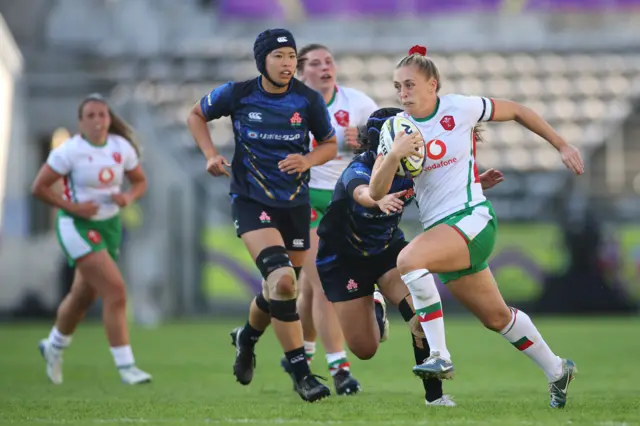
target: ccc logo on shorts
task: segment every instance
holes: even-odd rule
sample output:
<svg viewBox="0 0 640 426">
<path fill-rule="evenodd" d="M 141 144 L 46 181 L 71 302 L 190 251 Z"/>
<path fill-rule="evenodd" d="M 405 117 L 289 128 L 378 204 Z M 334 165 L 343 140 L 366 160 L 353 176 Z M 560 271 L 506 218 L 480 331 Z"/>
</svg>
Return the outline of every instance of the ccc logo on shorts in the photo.
<svg viewBox="0 0 640 426">
<path fill-rule="evenodd" d="M 312 222 L 316 220 L 318 217 L 317 211 L 313 208 L 311 209 L 310 218 Z"/>
<path fill-rule="evenodd" d="M 99 244 L 101 241 L 101 237 L 99 233 L 97 231 L 93 230 L 89 230 L 87 234 L 87 237 L 90 242 L 94 244 Z"/>
</svg>

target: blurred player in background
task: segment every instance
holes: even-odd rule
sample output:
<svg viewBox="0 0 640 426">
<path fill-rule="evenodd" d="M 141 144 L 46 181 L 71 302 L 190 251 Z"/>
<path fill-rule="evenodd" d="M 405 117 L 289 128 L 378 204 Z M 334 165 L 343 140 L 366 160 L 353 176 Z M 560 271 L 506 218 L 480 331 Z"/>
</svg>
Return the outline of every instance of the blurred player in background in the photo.
<svg viewBox="0 0 640 426">
<path fill-rule="evenodd" d="M 311 168 L 310 188 L 311 216 L 310 249 L 304 263 L 299 282 L 298 311 L 301 317 L 307 361 L 311 363 L 315 351 L 317 330 L 324 348 L 329 369 L 334 381 L 335 390 L 338 395 L 352 394 L 360 391 L 360 385 L 350 372 L 350 367 L 344 347 L 344 339 L 333 308 L 324 295 L 315 265 L 318 243 L 316 229 L 328 207 L 336 184 L 342 172 L 354 156 L 354 149 L 358 148 L 357 127 L 366 124 L 368 117 L 377 107 L 376 102 L 360 91 L 336 84 L 337 67 L 329 48 L 319 44 L 310 44 L 301 48 L 298 53 L 297 71 L 301 80 L 322 95 L 329 111 L 332 124 L 336 131 L 338 156 L 324 164 Z M 287 360 L 283 358 L 282 365 L 287 373 L 291 373 Z M 317 142 L 312 138 L 312 149 L 316 148 Z"/>
<path fill-rule="evenodd" d="M 421 328 L 418 324 L 410 294 L 396 267 L 398 253 L 408 244 L 399 225 L 405 206 L 413 200 L 413 178 L 394 176 L 387 195 L 377 202 L 368 196 L 368 187 L 373 166 L 376 161 L 380 130 L 387 119 L 403 110 L 396 108 L 382 108 L 372 114 L 360 135 L 363 153 L 355 157 L 340 176 L 330 205 L 318 229 L 320 240 L 317 262 L 318 271 L 326 296 L 332 303 L 349 347 L 354 354 L 362 359 L 372 358 L 377 350 L 379 341 L 385 341 L 387 332 L 386 308 L 382 294 L 398 309 L 412 331 L 412 341 L 416 362 L 421 363 L 429 357 L 430 351 Z M 455 406 L 454 402 L 442 392 L 442 383 L 439 378 L 427 378 L 423 381 L 426 405 Z M 402 156 L 414 149 L 410 135 L 398 135 L 393 146 L 394 154 Z M 480 176 L 483 187 L 488 189 L 502 181 L 502 173 L 490 170 Z M 382 293 L 374 290 L 376 282 Z"/>
<path fill-rule="evenodd" d="M 239 327 L 231 333 L 236 352 L 234 374 L 242 385 L 251 383 L 255 366 L 254 345 L 271 321 L 295 378 L 296 390 L 303 400 L 311 402 L 329 395 L 331 391 L 312 374 L 305 358 L 302 329 L 296 306 L 297 278 L 309 248 L 310 209 L 309 204 L 309 169 L 333 159 L 336 154 L 336 138 L 325 103 L 320 94 L 294 78 L 297 61 L 296 43 L 291 33 L 283 29 L 272 29 L 259 34 L 254 45 L 254 56 L 261 76 L 241 83 L 229 82 L 215 89 L 194 106 L 188 118 L 188 126 L 207 160 L 207 170 L 215 176 L 230 176 L 225 167 L 231 166 L 231 187 L 232 209 L 238 237 L 242 239 L 263 277 L 263 290 L 251 303 L 248 321 L 244 327 Z M 235 140 L 235 151 L 232 165 L 215 150 L 206 122 L 230 115 L 233 124 Z M 317 136 L 318 147 L 309 153 L 309 131 Z"/>
<path fill-rule="evenodd" d="M 122 235 L 120 209 L 140 198 L 146 191 L 146 178 L 139 161 L 139 149 L 133 132 L 129 125 L 114 113 L 100 95 L 91 95 L 81 102 L 78 112 L 79 124 L 81 132 L 51 151 L 47 161 L 41 168 L 32 186 L 33 195 L 58 209 L 56 229 L 59 242 L 71 265 L 75 265 L 75 274 L 71 289 L 58 308 L 56 321 L 48 338 L 41 341 L 39 347 L 47 365 L 47 375 L 54 384 L 63 383 L 62 362 L 63 351 L 71 342 L 72 334 L 98 296 L 103 300 L 103 321 L 113 357 L 122 381 L 129 385 L 150 382 L 152 376 L 136 367 L 129 339 L 126 315 L 126 290 L 124 281 L 117 264 Z M 60 197 L 53 189 L 54 184 L 62 178 L 64 182 L 64 197 Z M 121 192 L 125 177 L 131 182 L 130 191 Z"/>
<path fill-rule="evenodd" d="M 416 45 L 398 64 L 394 74 L 394 83 L 404 110 L 401 115 L 414 123 L 423 134 L 412 141 L 416 147 L 426 141 L 426 160 L 423 173 L 415 179 L 415 190 L 424 232 L 401 251 L 398 260 L 398 268 L 411 294 L 432 352 L 428 361 L 414 367 L 414 373 L 421 377 L 449 378 L 454 370 L 446 343 L 440 297 L 432 274 L 436 272 L 454 296 L 488 328 L 499 333 L 517 349 L 534 361 L 544 371 L 549 383 L 551 408 L 562 408 L 566 405 L 568 387 L 576 371 L 575 363 L 554 354 L 526 313 L 507 306 L 486 263 L 497 240 L 497 219 L 491 204 L 485 197 L 477 172 L 474 128 L 479 122 L 498 121 L 516 121 L 551 143 L 558 151 L 566 167 L 578 175 L 583 173 L 583 164 L 579 151 L 567 143 L 535 112 L 515 102 L 472 96 L 450 95 L 439 96 L 440 76 L 435 64 L 426 55 L 426 48 Z M 400 161 L 402 152 L 378 158 L 369 189 L 373 200 L 381 200 L 387 195 Z"/>
</svg>

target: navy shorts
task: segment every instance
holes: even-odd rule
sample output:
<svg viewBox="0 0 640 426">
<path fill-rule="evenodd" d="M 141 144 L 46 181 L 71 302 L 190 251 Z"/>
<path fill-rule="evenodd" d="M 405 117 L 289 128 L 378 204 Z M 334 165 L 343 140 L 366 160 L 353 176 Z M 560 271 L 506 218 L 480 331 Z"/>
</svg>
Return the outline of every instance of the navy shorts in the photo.
<svg viewBox="0 0 640 426">
<path fill-rule="evenodd" d="M 297 251 L 304 251 L 309 249 L 310 229 L 310 218 L 311 212 L 309 203 L 289 208 L 278 208 L 270 207 L 240 196 L 233 196 L 232 201 L 232 214 L 236 231 L 238 237 L 248 232 L 261 229 L 274 228 L 279 231 L 284 241 L 286 250 Z"/>
<path fill-rule="evenodd" d="M 372 295 L 375 289 L 375 285 L 381 277 L 389 271 L 395 268 L 399 253 L 408 244 L 405 240 L 394 244 L 382 253 L 368 257 L 359 257 L 341 256 L 333 253 L 326 245 L 321 243 L 316 261 L 316 265 L 325 295 L 330 302 L 340 302 L 352 300 Z"/>
</svg>

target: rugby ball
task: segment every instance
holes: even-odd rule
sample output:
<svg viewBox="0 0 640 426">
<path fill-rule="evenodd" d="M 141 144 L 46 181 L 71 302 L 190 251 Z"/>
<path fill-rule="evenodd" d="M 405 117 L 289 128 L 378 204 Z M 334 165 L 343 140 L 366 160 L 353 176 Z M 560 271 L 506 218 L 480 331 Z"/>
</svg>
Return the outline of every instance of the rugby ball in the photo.
<svg viewBox="0 0 640 426">
<path fill-rule="evenodd" d="M 385 156 L 391 151 L 395 137 L 400 131 L 404 131 L 406 134 L 421 133 L 415 124 L 408 119 L 400 116 L 395 116 L 386 120 L 381 129 L 378 150 L 378 154 Z M 403 177 L 407 176 L 416 177 L 420 175 L 423 169 L 425 158 L 425 146 L 423 143 L 417 150 L 421 155 L 412 155 L 401 159 L 399 168 L 396 174 Z"/>
</svg>

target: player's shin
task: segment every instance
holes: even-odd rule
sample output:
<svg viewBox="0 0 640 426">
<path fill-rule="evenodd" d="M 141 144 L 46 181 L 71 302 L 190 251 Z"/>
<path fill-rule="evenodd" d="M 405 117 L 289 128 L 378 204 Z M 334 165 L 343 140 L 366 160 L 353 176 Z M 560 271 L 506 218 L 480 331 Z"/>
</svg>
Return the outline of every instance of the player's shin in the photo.
<svg viewBox="0 0 640 426">
<path fill-rule="evenodd" d="M 309 364 L 306 361 L 305 351 L 302 338 L 302 327 L 296 309 L 296 299 L 291 299 L 286 301 L 276 300 L 271 300 L 272 323 L 275 332 L 285 353 L 287 360 L 294 375 L 298 381 L 310 374 Z"/>
<path fill-rule="evenodd" d="M 430 355 L 430 348 L 422 332 L 421 327 L 417 327 L 417 321 L 414 310 L 406 299 L 410 297 L 409 295 L 399 303 L 398 307 L 401 314 L 411 331 L 411 336 L 414 355 L 416 364 L 422 364 Z M 436 378 L 422 379 L 423 386 L 425 391 L 425 401 L 430 402 L 440 399 L 443 395 L 443 388 L 442 381 Z"/>
<path fill-rule="evenodd" d="M 265 298 L 262 292 L 259 292 L 252 302 L 250 308 L 249 319 L 243 327 L 238 337 L 240 345 L 247 347 L 254 347 L 270 322 L 270 308 L 269 303 Z"/>
<path fill-rule="evenodd" d="M 295 275 L 289 275 L 287 268 L 281 268 L 279 277 L 271 276 L 266 280 L 269 287 L 271 319 L 274 331 L 284 351 L 291 370 L 297 381 L 301 380 L 306 376 L 310 375 L 310 370 L 306 358 L 303 340 L 302 325 L 297 310 L 295 294 Z M 290 287 L 292 291 L 283 291 Z M 279 271 L 274 271 L 275 275 Z"/>
<path fill-rule="evenodd" d="M 511 307 L 511 319 L 505 328 L 499 332 L 505 338 L 517 349 L 526 355 L 538 365 L 543 371 L 550 383 L 554 382 L 563 376 L 563 363 L 562 359 L 553 353 L 527 314 L 523 312 Z"/>
<path fill-rule="evenodd" d="M 409 289 L 411 294 L 415 310 L 430 347 L 432 353 L 438 352 L 442 358 L 450 361 L 451 357 L 446 344 L 445 332 L 441 299 L 435 283 L 433 275 L 426 269 L 422 269 L 410 272 L 401 277 Z"/>
</svg>

